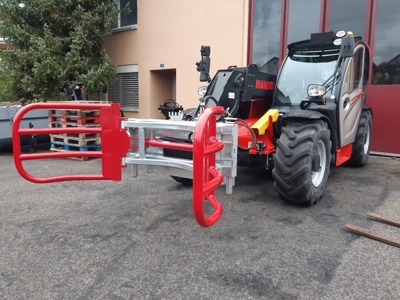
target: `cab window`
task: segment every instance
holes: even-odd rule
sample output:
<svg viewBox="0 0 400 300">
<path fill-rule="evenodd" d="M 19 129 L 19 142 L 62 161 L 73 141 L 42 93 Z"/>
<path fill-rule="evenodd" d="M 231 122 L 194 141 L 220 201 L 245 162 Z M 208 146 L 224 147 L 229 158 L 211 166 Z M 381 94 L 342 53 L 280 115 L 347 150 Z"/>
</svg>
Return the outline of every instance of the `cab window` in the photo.
<svg viewBox="0 0 400 300">
<path fill-rule="evenodd" d="M 348 66 L 345 76 L 342 88 L 342 94 L 349 94 L 363 85 L 365 80 L 365 73 L 363 69 L 364 53 L 364 48 L 359 48 L 355 53 Z"/>
</svg>

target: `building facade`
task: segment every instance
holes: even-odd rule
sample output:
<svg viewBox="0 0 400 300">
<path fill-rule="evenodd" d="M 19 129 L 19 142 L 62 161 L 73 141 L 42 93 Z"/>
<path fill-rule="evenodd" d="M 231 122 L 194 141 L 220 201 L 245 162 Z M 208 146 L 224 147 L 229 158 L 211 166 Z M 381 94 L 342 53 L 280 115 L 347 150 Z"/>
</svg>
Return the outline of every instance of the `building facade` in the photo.
<svg viewBox="0 0 400 300">
<path fill-rule="evenodd" d="M 143 0 L 133 1 L 120 1 L 122 7 L 125 2 L 130 2 L 131 7 L 137 8 L 137 24 L 127 24 L 115 29 L 113 35 L 105 40 L 106 49 L 117 68 L 119 84 L 111 84 L 109 91 L 109 101 L 120 101 L 125 114 L 129 117 L 142 118 L 164 118 L 157 108 L 166 100 L 172 98 L 185 108 L 196 107 L 198 103 L 197 88 L 204 84 L 200 82 L 195 63 L 200 60 L 200 51 L 201 45 L 211 45 L 211 68 L 210 73 L 214 74 L 216 70 L 232 65 L 243 66 L 247 65 L 247 49 L 249 4 L 247 0 L 221 0 L 217 1 L 209 0 L 200 1 L 192 0 L 181 0 L 171 1 L 157 0 L 147 1 Z"/>
<path fill-rule="evenodd" d="M 202 44 L 211 45 L 211 76 L 219 69 L 232 65 L 243 66 L 253 63 L 266 66 L 271 73 L 277 73 L 286 52 L 287 43 L 308 38 L 310 33 L 343 30 L 350 30 L 359 35 L 370 45 L 371 53 L 370 71 L 371 76 L 367 94 L 367 104 L 372 107 L 374 116 L 372 150 L 381 153 L 400 155 L 400 118 L 396 116 L 400 109 L 400 42 L 398 36 L 400 29 L 400 1 L 394 0 L 227 0 L 212 1 L 178 0 L 173 1 L 153 0 L 120 0 L 121 7 L 129 1 L 136 14 L 135 24 L 120 24 L 112 36 L 105 40 L 106 47 L 119 73 L 119 83 L 110 87 L 109 92 L 110 100 L 121 102 L 123 109 L 129 117 L 144 118 L 163 118 L 156 108 L 167 99 L 172 98 L 186 108 L 197 106 L 197 88 L 201 85 L 194 63 L 200 59 L 199 49 Z"/>
</svg>

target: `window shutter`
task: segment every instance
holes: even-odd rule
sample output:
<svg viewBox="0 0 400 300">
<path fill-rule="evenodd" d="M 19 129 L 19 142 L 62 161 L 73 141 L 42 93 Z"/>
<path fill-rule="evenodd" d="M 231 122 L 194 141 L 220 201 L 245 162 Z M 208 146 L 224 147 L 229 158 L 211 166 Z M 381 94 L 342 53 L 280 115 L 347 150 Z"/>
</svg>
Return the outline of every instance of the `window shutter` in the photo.
<svg viewBox="0 0 400 300">
<path fill-rule="evenodd" d="M 138 72 L 130 72 L 128 73 L 118 73 L 115 81 L 109 84 L 108 89 L 108 99 L 113 102 L 120 103 L 121 109 L 129 111 L 139 111 L 139 95 L 138 91 L 139 89 L 138 76 Z"/>
<path fill-rule="evenodd" d="M 113 102 L 120 103 L 120 92 L 118 75 L 117 74 L 115 81 L 109 84 L 108 87 L 108 99 Z"/>
<path fill-rule="evenodd" d="M 119 79 L 121 84 L 122 100 L 121 106 L 123 107 L 134 108 L 138 109 L 139 108 L 139 104 L 138 89 L 139 89 L 138 82 L 138 73 L 121 73 L 123 74 L 119 74 Z"/>
</svg>

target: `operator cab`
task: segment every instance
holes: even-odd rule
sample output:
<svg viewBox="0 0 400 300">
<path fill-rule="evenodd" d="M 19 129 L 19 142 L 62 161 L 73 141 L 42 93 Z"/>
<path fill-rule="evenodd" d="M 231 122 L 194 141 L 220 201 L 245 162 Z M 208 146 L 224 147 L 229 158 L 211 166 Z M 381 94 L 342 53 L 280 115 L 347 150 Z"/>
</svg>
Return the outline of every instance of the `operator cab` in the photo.
<svg viewBox="0 0 400 300">
<path fill-rule="evenodd" d="M 352 32 L 340 31 L 335 33 L 331 32 L 312 34 L 310 39 L 288 45 L 288 52 L 278 76 L 277 84 L 271 107 L 279 109 L 280 115 L 284 117 L 303 118 L 310 117 L 311 110 L 320 114 L 313 114 L 314 119 L 324 119 L 330 124 L 330 128 L 338 128 L 332 133 L 333 149 L 342 147 L 354 141 L 361 113 L 365 106 L 365 98 L 369 75 L 370 54 L 368 46 L 358 37 L 354 37 Z"/>
<path fill-rule="evenodd" d="M 310 40 L 289 45 L 289 52 L 281 70 L 277 84 L 277 88 L 273 100 L 273 106 L 287 106 L 300 105 L 300 103 L 308 98 L 307 90 L 309 85 L 321 85 L 328 87 L 333 81 L 333 76 L 338 58 L 339 58 L 340 48 L 332 44 L 321 49 L 321 45 L 313 45 Z M 330 97 L 330 89 L 325 96 Z"/>
<path fill-rule="evenodd" d="M 352 58 L 354 53 L 355 42 L 360 41 L 359 37 L 354 38 L 351 32 L 339 31 L 337 33 L 329 32 L 312 34 L 310 39 L 294 43 L 288 45 L 288 53 L 278 77 L 277 87 L 274 95 L 273 102 L 274 107 L 296 106 L 304 109 L 311 103 L 324 104 L 328 101 L 333 101 L 338 97 L 335 94 L 336 88 L 343 78 L 341 77 L 348 60 Z"/>
</svg>

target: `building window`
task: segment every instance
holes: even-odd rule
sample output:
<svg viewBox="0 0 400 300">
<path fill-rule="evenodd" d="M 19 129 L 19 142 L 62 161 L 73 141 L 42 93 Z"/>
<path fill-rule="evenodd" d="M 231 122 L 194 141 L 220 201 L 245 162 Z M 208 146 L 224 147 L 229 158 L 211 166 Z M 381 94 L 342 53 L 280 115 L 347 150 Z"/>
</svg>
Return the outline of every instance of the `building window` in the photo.
<svg viewBox="0 0 400 300">
<path fill-rule="evenodd" d="M 139 112 L 139 95 L 138 72 L 138 65 L 131 65 L 129 66 L 123 66 L 117 67 L 117 73 L 116 80 L 108 85 L 108 97 L 109 101 L 121 104 L 120 105 L 122 110 L 126 111 Z"/>
<path fill-rule="evenodd" d="M 125 28 L 129 29 L 133 27 L 136 27 L 137 23 L 137 0 L 117 0 L 118 10 L 120 11 L 118 20 L 116 24 L 114 25 L 114 29 L 125 29 Z M 124 10 L 129 4 L 129 12 L 125 12 Z"/>
<path fill-rule="evenodd" d="M 252 63 L 257 64 L 263 70 L 274 75 L 278 73 L 279 49 L 280 33 L 281 9 L 281 0 L 266 1 L 260 0 L 256 0 L 254 3 L 254 13 L 253 32 Z"/>
<path fill-rule="evenodd" d="M 332 0 L 330 6 L 329 31 L 336 31 L 340 30 L 351 31 L 357 36 L 361 36 L 366 38 L 365 33 L 366 20 L 367 10 L 368 1 L 362 0 L 354 0 L 350 1 L 346 0 Z"/>
<path fill-rule="evenodd" d="M 321 1 L 309 0 L 298 0 L 296 1 L 290 1 L 289 10 L 288 35 L 288 44 L 298 41 L 308 39 L 310 38 L 310 33 L 314 33 L 319 32 L 319 21 L 321 6 Z"/>
<path fill-rule="evenodd" d="M 388 0 L 386 1 L 378 2 L 377 11 L 373 63 L 373 73 L 372 84 L 381 85 L 400 85 L 400 41 L 397 37 L 398 33 L 397 29 L 400 25 L 400 20 L 398 17 L 398 13 L 400 9 L 400 2 L 397 0 Z"/>
</svg>

